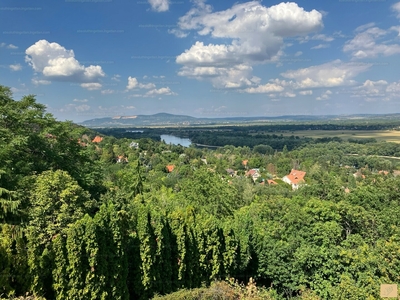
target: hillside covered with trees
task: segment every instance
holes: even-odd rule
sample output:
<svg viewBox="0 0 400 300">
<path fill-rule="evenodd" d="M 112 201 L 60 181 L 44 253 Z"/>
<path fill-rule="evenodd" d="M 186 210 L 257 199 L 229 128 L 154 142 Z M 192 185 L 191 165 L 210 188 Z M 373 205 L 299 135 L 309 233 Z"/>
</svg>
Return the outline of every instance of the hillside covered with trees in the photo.
<svg viewBox="0 0 400 300">
<path fill-rule="evenodd" d="M 188 299 L 379 299 L 379 284 L 400 282 L 400 161 L 400 145 L 394 143 L 346 141 L 332 139 L 303 141 L 294 137 L 291 145 L 282 144 L 279 136 L 271 136 L 271 146 L 264 135 L 259 144 L 243 146 L 232 143 L 215 150 L 170 145 L 150 138 L 130 139 L 103 135 L 72 123 L 57 121 L 31 94 L 15 101 L 9 88 L 0 85 L 0 298 L 10 299 L 24 295 L 44 299 Z M 306 174 L 296 189 L 284 181 L 293 170 L 300 170 Z M 196 137 L 206 144 L 211 144 L 204 135 Z"/>
</svg>

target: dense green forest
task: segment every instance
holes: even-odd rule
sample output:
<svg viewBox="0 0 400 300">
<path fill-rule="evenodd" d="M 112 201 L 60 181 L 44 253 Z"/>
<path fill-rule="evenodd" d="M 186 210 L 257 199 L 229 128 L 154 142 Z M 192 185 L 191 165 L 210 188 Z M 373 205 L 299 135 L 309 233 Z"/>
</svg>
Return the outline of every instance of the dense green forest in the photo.
<svg viewBox="0 0 400 300">
<path fill-rule="evenodd" d="M 257 137 L 257 133 L 230 133 L 226 139 L 221 134 L 221 147 L 215 150 L 169 145 L 156 139 L 105 135 L 69 122 L 58 122 L 31 94 L 15 101 L 9 88 L 0 85 L 0 298 L 9 299 L 22 296 L 42 299 L 186 299 L 379 299 L 380 283 L 400 283 L 400 159 L 400 145 L 373 141 L 344 141 L 337 139 L 284 138 L 273 133 Z M 285 182 L 285 178 L 293 169 L 307 172 L 298 189 Z M 205 134 L 198 134 L 204 144 L 214 144 Z M 250 135 L 249 143 L 238 145 L 244 141 Z"/>
</svg>

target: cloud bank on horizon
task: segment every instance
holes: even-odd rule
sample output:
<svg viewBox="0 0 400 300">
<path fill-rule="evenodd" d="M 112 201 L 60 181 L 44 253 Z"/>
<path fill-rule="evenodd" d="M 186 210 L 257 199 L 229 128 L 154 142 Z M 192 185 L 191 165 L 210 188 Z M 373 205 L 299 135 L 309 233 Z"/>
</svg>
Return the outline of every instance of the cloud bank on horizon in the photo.
<svg viewBox="0 0 400 300">
<path fill-rule="evenodd" d="M 125 114 L 147 114 L 166 112 L 210 117 L 303 114 L 339 114 L 399 112 L 400 96 L 400 78 L 397 71 L 400 63 L 400 2 L 382 2 L 340 1 L 333 3 L 279 2 L 268 5 L 259 1 L 238 2 L 230 1 L 214 3 L 203 0 L 182 1 L 154 0 L 131 2 L 69 2 L 48 4 L 41 0 L 34 3 L 38 10 L 0 10 L 0 18 L 6 21 L 0 40 L 2 84 L 11 86 L 16 97 L 29 93 L 36 94 L 39 102 L 45 103 L 49 111 L 59 118 L 80 121 L 92 118 Z M 15 6 L 11 0 L 6 0 L 3 6 Z M 18 26 L 11 25 L 7 20 L 20 21 Z"/>
</svg>

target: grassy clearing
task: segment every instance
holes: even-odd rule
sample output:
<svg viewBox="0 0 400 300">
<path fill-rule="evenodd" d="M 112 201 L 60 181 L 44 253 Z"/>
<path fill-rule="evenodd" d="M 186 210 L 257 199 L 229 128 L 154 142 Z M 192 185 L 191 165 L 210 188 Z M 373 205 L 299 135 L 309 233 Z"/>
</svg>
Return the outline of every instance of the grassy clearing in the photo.
<svg viewBox="0 0 400 300">
<path fill-rule="evenodd" d="M 281 132 L 285 136 L 290 136 L 292 135 L 301 137 L 320 138 L 333 137 L 337 137 L 341 138 L 345 140 L 350 139 L 354 139 L 373 138 L 379 141 L 384 141 L 389 142 L 400 143 L 400 131 L 388 130 L 367 131 L 361 130 L 360 131 L 356 130 L 342 130 L 338 131 L 334 130 L 307 130 L 303 131 L 299 131 Z"/>
</svg>

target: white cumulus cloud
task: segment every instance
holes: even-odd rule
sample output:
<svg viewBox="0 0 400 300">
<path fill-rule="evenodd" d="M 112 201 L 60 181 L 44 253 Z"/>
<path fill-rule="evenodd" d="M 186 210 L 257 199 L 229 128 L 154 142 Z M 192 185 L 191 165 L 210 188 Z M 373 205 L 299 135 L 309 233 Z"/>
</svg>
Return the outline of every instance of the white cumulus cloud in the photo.
<svg viewBox="0 0 400 300">
<path fill-rule="evenodd" d="M 300 91 L 299 94 L 304 95 L 312 95 L 313 93 L 313 91 L 311 90 L 303 90 L 305 91 Z"/>
<path fill-rule="evenodd" d="M 90 106 L 85 104 L 77 106 L 74 107 L 77 112 L 81 112 L 88 111 L 90 108 Z"/>
<path fill-rule="evenodd" d="M 32 80 L 31 80 L 33 84 L 37 86 L 38 85 L 47 85 L 51 84 L 51 81 L 40 79 L 36 78 L 32 78 Z"/>
<path fill-rule="evenodd" d="M 101 89 L 102 87 L 103 86 L 99 83 L 84 83 L 80 84 L 81 87 L 86 89 L 90 91 L 95 90 Z"/>
<path fill-rule="evenodd" d="M 326 90 L 325 92 L 320 95 L 322 96 L 317 97 L 316 100 L 326 100 L 330 98 L 330 95 L 333 93 L 329 90 Z"/>
<path fill-rule="evenodd" d="M 154 89 L 149 91 L 144 95 L 146 96 L 153 97 L 151 96 L 166 95 L 177 95 L 177 94 L 171 91 L 169 87 L 162 87 L 164 88 Z"/>
<path fill-rule="evenodd" d="M 111 80 L 119 82 L 120 81 L 120 77 L 122 77 L 118 74 L 115 74 L 111 79 Z"/>
<path fill-rule="evenodd" d="M 152 89 L 156 87 L 154 83 L 139 83 L 139 88 L 146 89 Z"/>
<path fill-rule="evenodd" d="M 148 0 L 149 3 L 154 11 L 161 12 L 168 11 L 169 9 L 169 0 Z"/>
<path fill-rule="evenodd" d="M 260 85 L 256 87 L 252 87 L 245 89 L 245 92 L 250 93 L 263 93 L 280 92 L 284 90 L 284 88 L 283 87 L 277 84 L 273 83 L 268 83 L 264 85 Z"/>
<path fill-rule="evenodd" d="M 400 81 L 396 82 L 389 83 L 385 80 L 379 80 L 375 81 L 371 80 L 367 80 L 361 85 L 357 86 L 352 89 L 352 93 L 351 97 L 355 97 L 360 98 L 368 102 L 381 100 L 382 101 L 389 101 L 393 99 L 398 99 L 400 96 Z"/>
<path fill-rule="evenodd" d="M 322 49 L 330 47 L 330 45 L 328 44 L 320 44 L 318 45 L 310 48 L 313 49 Z"/>
<path fill-rule="evenodd" d="M 115 93 L 115 91 L 110 89 L 105 89 L 107 90 L 103 90 L 102 89 L 101 94 L 111 94 Z"/>
<path fill-rule="evenodd" d="M 392 5 L 392 10 L 396 12 L 397 14 L 397 18 L 400 18 L 400 2 L 398 2 Z"/>
<path fill-rule="evenodd" d="M 129 90 L 137 88 L 138 84 L 138 80 L 134 77 L 129 76 L 128 79 L 128 85 L 125 87 Z"/>
<path fill-rule="evenodd" d="M 296 97 L 296 94 L 292 92 L 283 92 L 285 93 L 280 93 L 281 98 L 282 97 L 291 98 Z"/>
<path fill-rule="evenodd" d="M 352 94 L 351 97 L 360 97 L 367 100 L 372 101 L 372 99 L 385 98 L 387 95 L 388 82 L 384 80 L 372 81 L 374 80 L 366 80 L 362 85 L 354 87 L 352 90 Z"/>
<path fill-rule="evenodd" d="M 296 39 L 298 40 L 300 44 L 306 43 L 310 41 L 319 41 L 330 42 L 334 40 L 334 37 L 325 35 L 326 34 L 316 34 L 312 36 L 306 35 L 308 36 L 302 36 Z"/>
<path fill-rule="evenodd" d="M 35 72 L 42 73 L 45 78 L 53 80 L 86 83 L 97 82 L 100 78 L 105 76 L 101 66 L 95 66 L 91 65 L 86 67 L 78 62 L 79 61 L 75 59 L 74 50 L 68 50 L 62 46 L 55 42 L 51 43 L 46 40 L 40 40 L 25 50 L 26 55 L 25 59 L 33 69 Z"/>
<path fill-rule="evenodd" d="M 126 87 L 127 90 L 140 89 L 153 89 L 156 87 L 154 83 L 139 83 L 137 79 L 137 78 L 129 76 L 128 79 L 128 83 Z"/>
<path fill-rule="evenodd" d="M 179 19 L 178 28 L 180 34 L 190 31 L 196 31 L 200 36 L 209 36 L 215 39 L 224 39 L 223 43 L 212 43 L 206 44 L 202 41 L 198 41 L 176 58 L 176 63 L 184 65 L 178 75 L 201 79 L 210 79 L 215 87 L 241 87 L 252 84 L 250 79 L 252 66 L 271 61 L 277 61 L 283 53 L 284 38 L 303 35 L 320 30 L 323 26 L 321 13 L 315 10 L 307 11 L 292 2 L 282 3 L 269 7 L 263 6 L 259 1 L 252 1 L 244 3 L 237 3 L 227 10 L 212 12 L 212 8 L 203 1 L 195 1 L 196 5 L 185 15 Z M 241 73 L 234 76 L 226 75 L 232 73 L 237 73 Z M 226 40 L 231 40 L 227 44 Z"/>
<path fill-rule="evenodd" d="M 377 57 L 378 55 L 389 56 L 396 54 L 400 54 L 400 45 L 396 43 L 380 42 L 379 41 L 390 32 L 376 27 L 371 27 L 374 23 L 370 23 L 360 29 L 355 31 L 359 31 L 356 35 L 352 40 L 346 42 L 343 48 L 343 52 L 349 52 L 351 56 L 355 59 L 360 59 Z M 391 30 L 395 30 L 397 28 L 393 26 Z M 366 27 L 367 29 L 362 31 Z"/>
<path fill-rule="evenodd" d="M 211 81 L 214 87 L 219 88 L 238 88 L 247 87 L 258 81 L 255 77 L 251 75 L 252 67 L 244 64 L 237 65 L 233 65 L 232 67 L 224 67 L 202 66 L 186 66 L 182 67 L 178 74 L 178 75 L 196 79 L 201 80 L 206 79 Z"/>
<path fill-rule="evenodd" d="M 365 63 L 359 63 L 351 62 L 345 63 L 339 60 L 334 61 L 323 64 L 300 69 L 287 71 L 281 74 L 284 78 L 295 80 L 286 84 L 298 89 L 324 87 L 333 87 L 353 84 L 356 82 L 352 79 L 359 74 L 368 70 L 371 66 L 371 64 Z"/>
<path fill-rule="evenodd" d="M 18 71 L 22 69 L 22 68 L 21 64 L 13 64 L 9 65 L 9 68 L 13 71 Z"/>
<path fill-rule="evenodd" d="M 399 97 L 400 91 L 400 81 L 396 82 L 394 82 L 388 85 L 386 89 L 386 92 L 396 94 L 397 97 Z M 395 96 L 394 94 L 393 96 Z"/>
<path fill-rule="evenodd" d="M 19 47 L 12 44 L 8 44 L 7 46 L 7 44 L 3 42 L 1 43 L 0 44 L 0 48 L 6 47 L 8 49 L 19 49 L 17 48 Z"/>
</svg>

